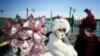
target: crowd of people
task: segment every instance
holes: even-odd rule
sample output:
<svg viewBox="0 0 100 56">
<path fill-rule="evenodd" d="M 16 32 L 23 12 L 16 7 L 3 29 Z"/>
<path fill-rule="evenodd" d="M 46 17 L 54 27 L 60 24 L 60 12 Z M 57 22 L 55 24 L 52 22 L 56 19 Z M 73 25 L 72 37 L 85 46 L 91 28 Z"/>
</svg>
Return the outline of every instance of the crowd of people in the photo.
<svg viewBox="0 0 100 56">
<path fill-rule="evenodd" d="M 52 29 L 49 33 L 45 34 L 44 35 L 45 21 L 45 16 L 39 18 L 41 19 L 37 20 L 34 20 L 34 18 L 32 16 L 30 17 L 25 21 L 20 21 L 20 22 L 18 21 L 13 24 L 11 24 L 15 21 L 7 21 L 6 36 L 7 34 L 10 38 L 10 42 L 8 46 L 9 46 L 10 50 L 4 54 L 1 54 L 0 52 L 0 56 L 100 56 L 100 41 L 96 35 L 95 32 L 96 28 L 96 24 L 95 17 L 92 13 L 90 9 L 86 9 L 83 11 L 87 14 L 86 18 L 82 19 L 79 25 L 79 33 L 75 42 L 75 43 L 74 47 L 70 42 L 70 41 L 66 35 L 70 30 L 70 24 L 67 20 L 62 18 L 58 19 L 58 18 L 54 20 L 53 24 Z"/>
</svg>

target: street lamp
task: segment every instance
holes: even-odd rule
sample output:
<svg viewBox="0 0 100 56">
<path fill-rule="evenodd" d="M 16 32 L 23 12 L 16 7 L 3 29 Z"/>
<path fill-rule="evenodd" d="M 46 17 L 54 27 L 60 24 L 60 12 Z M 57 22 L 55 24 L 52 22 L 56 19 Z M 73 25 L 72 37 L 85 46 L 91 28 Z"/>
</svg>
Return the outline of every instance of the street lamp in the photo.
<svg viewBox="0 0 100 56">
<path fill-rule="evenodd" d="M 27 7 L 26 11 L 27 13 L 26 12 L 27 19 L 28 17 L 29 12 L 28 14 L 29 10 Z M 34 12 L 35 12 L 35 9 L 31 10 Z"/>
<path fill-rule="evenodd" d="M 71 28 L 73 33 L 74 20 L 74 14 L 76 10 L 74 8 L 70 7 L 69 14 L 69 20 L 70 24 L 72 27 Z"/>
<path fill-rule="evenodd" d="M 71 17 L 71 15 L 72 7 L 70 7 L 69 16 L 70 19 Z"/>
<path fill-rule="evenodd" d="M 35 9 L 33 9 L 33 12 L 35 12 Z"/>
<path fill-rule="evenodd" d="M 0 14 L 1 14 L 5 13 L 4 12 L 4 10 L 2 9 L 0 9 Z M 3 16 L 0 15 L 0 16 L 1 17 Z"/>
<path fill-rule="evenodd" d="M 2 9 L 1 8 L 0 13 L 3 13 L 5 11 Z"/>
<path fill-rule="evenodd" d="M 73 13 L 75 13 L 76 10 L 74 8 L 70 7 L 69 14 L 69 18 L 71 18 Z"/>
<path fill-rule="evenodd" d="M 27 13 L 26 14 L 28 20 L 28 7 L 26 10 Z"/>
</svg>

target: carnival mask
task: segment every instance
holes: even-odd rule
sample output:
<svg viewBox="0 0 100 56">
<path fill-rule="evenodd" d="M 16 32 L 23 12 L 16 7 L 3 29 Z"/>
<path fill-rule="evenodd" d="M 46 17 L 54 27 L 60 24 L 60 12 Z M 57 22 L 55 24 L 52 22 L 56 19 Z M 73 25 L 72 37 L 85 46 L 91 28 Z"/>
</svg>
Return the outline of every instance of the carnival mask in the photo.
<svg viewBox="0 0 100 56">
<path fill-rule="evenodd" d="M 60 28 L 62 29 L 58 29 L 56 32 L 57 37 L 62 38 L 64 38 L 66 34 L 66 29 L 64 28 Z"/>
<path fill-rule="evenodd" d="M 94 30 L 93 30 L 90 28 L 86 28 L 84 31 L 86 35 L 90 37 L 94 34 Z"/>
<path fill-rule="evenodd" d="M 32 30 L 22 30 L 24 31 L 19 31 L 17 41 L 18 39 L 18 43 L 19 47 L 24 54 L 25 54 L 29 53 L 34 45 L 33 39 L 33 35 L 31 34 L 33 34 Z"/>
</svg>

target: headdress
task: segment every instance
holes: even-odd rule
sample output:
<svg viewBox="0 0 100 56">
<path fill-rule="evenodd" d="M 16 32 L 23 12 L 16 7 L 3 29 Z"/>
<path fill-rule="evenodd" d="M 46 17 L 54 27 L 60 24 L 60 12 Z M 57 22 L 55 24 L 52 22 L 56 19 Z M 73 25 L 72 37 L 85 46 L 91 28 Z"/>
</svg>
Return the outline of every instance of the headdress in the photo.
<svg viewBox="0 0 100 56">
<path fill-rule="evenodd" d="M 52 31 L 54 32 L 59 29 L 63 28 L 67 31 L 64 33 L 68 33 L 69 29 L 70 31 L 70 26 L 69 22 L 65 19 L 61 19 L 63 18 L 59 19 L 56 19 L 53 24 Z"/>
<path fill-rule="evenodd" d="M 88 28 L 90 28 L 94 30 L 96 29 L 96 23 L 94 17 L 95 16 L 91 13 L 90 9 L 86 9 L 83 11 L 87 13 L 87 17 L 81 21 L 80 25 L 79 25 L 81 29 Z"/>
</svg>

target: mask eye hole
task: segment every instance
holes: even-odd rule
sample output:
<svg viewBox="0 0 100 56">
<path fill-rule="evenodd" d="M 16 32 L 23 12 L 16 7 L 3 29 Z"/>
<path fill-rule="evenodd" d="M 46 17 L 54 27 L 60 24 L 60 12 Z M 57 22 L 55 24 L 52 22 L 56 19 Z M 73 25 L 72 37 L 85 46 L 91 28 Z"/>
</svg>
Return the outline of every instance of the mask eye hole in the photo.
<svg viewBox="0 0 100 56">
<path fill-rule="evenodd" d="M 19 41 L 23 41 L 23 39 L 19 37 L 18 38 Z"/>
<path fill-rule="evenodd" d="M 29 37 L 25 40 L 28 41 L 26 40 L 31 40 L 31 37 Z"/>
<path fill-rule="evenodd" d="M 19 44 L 22 44 L 24 41 L 22 38 L 18 37 L 18 40 Z"/>
<path fill-rule="evenodd" d="M 64 33 L 65 31 L 66 33 L 66 29 L 62 29 Z"/>
<path fill-rule="evenodd" d="M 57 29 L 61 32 L 66 32 L 66 29 L 64 28 L 62 29 Z"/>
<path fill-rule="evenodd" d="M 89 32 L 94 32 L 94 30 L 87 28 L 86 31 Z"/>
<path fill-rule="evenodd" d="M 62 31 L 62 29 L 57 29 L 60 31 Z"/>
</svg>

